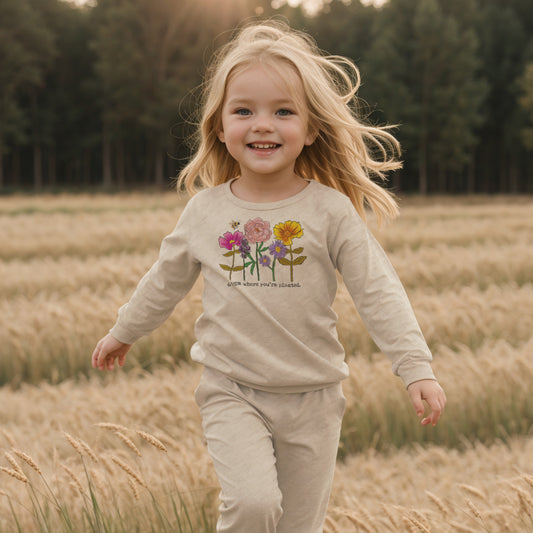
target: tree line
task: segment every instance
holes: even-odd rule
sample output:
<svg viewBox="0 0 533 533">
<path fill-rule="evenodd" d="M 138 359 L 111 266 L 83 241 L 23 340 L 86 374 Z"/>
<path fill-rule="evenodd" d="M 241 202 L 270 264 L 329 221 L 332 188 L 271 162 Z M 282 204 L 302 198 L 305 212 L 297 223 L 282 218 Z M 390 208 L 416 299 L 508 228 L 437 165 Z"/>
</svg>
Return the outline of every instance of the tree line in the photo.
<svg viewBox="0 0 533 533">
<path fill-rule="evenodd" d="M 467 193 L 533 193 L 533 2 L 529 0 L 390 0 L 378 8 L 352 0 L 326 0 L 319 11 L 311 14 L 302 7 L 291 7 L 282 1 L 258 0 L 98 0 L 84 8 L 62 0 L 0 0 L 0 192 L 25 189 L 167 187 L 190 155 L 203 73 L 213 51 L 231 37 L 233 29 L 247 21 L 281 15 L 294 27 L 311 33 L 324 51 L 353 58 L 362 73 L 359 111 L 369 123 L 397 125 L 394 131 L 402 144 L 404 168 L 390 176 L 393 188 L 400 191 Z"/>
</svg>

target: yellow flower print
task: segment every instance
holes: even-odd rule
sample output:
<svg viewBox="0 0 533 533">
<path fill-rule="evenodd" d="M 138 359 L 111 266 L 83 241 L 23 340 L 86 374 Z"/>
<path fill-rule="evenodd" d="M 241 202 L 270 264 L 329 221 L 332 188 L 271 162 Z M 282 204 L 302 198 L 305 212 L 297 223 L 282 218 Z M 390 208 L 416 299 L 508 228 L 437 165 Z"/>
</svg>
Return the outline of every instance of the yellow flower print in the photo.
<svg viewBox="0 0 533 533">
<path fill-rule="evenodd" d="M 303 234 L 303 230 L 299 222 L 289 220 L 282 223 L 277 224 L 274 228 L 274 235 L 286 245 L 292 245 L 292 238 L 300 238 Z"/>
</svg>

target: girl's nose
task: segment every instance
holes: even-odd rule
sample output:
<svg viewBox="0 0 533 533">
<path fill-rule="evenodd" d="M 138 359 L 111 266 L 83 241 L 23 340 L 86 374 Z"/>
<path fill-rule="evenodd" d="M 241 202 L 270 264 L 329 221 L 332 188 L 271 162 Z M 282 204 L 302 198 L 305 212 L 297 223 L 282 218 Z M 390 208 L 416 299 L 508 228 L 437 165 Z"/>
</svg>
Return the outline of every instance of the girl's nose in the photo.
<svg viewBox="0 0 533 533">
<path fill-rule="evenodd" d="M 252 130 L 259 133 L 262 132 L 269 132 L 273 131 L 273 126 L 271 118 L 265 115 L 257 115 L 253 125 Z"/>
</svg>

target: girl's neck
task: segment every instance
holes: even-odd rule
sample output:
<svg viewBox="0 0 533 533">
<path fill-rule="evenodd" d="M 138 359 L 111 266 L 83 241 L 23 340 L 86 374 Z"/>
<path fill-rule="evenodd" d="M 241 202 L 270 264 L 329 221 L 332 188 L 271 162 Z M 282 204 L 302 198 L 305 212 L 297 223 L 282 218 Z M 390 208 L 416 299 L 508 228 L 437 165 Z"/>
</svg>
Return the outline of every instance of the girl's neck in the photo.
<svg viewBox="0 0 533 533">
<path fill-rule="evenodd" d="M 257 203 L 267 203 L 279 201 L 289 198 L 299 193 L 308 185 L 308 181 L 296 175 L 291 179 L 284 178 L 280 179 L 263 177 L 260 179 L 255 179 L 248 177 L 239 177 L 231 183 L 231 192 L 238 198 L 242 200 Z"/>
</svg>

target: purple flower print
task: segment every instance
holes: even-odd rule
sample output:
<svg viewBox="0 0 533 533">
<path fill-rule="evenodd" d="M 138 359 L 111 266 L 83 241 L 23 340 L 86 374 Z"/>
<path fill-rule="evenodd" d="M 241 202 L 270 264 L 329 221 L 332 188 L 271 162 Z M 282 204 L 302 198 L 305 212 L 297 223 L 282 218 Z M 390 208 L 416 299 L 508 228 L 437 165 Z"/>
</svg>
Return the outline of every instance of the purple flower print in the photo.
<svg viewBox="0 0 533 533">
<path fill-rule="evenodd" d="M 242 243 L 243 233 L 239 231 L 234 232 L 236 233 L 227 232 L 221 237 L 219 237 L 219 245 L 221 248 L 225 248 L 229 250 L 232 250 L 234 246 L 240 247 Z"/>
<path fill-rule="evenodd" d="M 250 246 L 246 238 L 242 238 L 242 241 L 239 247 L 239 251 L 241 255 L 241 256 L 244 260 L 250 252 Z"/>
<path fill-rule="evenodd" d="M 262 266 L 269 267 L 270 265 L 271 260 L 269 256 L 264 255 L 259 258 L 259 262 Z"/>
<path fill-rule="evenodd" d="M 283 257 L 287 254 L 288 250 L 281 240 L 277 240 L 272 244 L 270 245 L 269 250 L 270 254 L 276 258 L 277 259 L 279 259 Z"/>
</svg>

